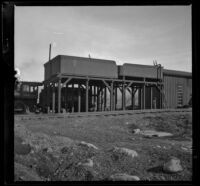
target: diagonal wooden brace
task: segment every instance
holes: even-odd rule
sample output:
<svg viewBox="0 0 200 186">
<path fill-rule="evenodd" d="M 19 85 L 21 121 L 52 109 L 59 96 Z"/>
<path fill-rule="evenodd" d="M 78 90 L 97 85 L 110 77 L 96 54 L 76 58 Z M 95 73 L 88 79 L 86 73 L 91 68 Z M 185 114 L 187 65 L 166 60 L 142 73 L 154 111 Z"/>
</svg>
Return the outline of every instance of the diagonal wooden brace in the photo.
<svg viewBox="0 0 200 186">
<path fill-rule="evenodd" d="M 69 81 L 73 78 L 69 78 L 62 84 L 62 88 L 63 87 L 68 83 L 69 83 Z"/>
<path fill-rule="evenodd" d="M 105 85 L 109 90 L 110 92 L 111 90 L 111 86 L 109 86 L 107 82 L 104 80 L 102 80 Z"/>
</svg>

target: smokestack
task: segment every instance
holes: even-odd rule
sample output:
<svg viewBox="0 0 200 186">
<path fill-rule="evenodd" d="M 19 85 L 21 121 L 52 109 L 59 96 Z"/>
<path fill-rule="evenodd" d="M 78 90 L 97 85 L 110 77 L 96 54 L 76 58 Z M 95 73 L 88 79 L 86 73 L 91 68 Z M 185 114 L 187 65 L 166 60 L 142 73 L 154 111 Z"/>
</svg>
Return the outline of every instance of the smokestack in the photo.
<svg viewBox="0 0 200 186">
<path fill-rule="evenodd" d="M 49 49 L 49 62 L 51 59 L 51 44 L 50 42 Z"/>
</svg>

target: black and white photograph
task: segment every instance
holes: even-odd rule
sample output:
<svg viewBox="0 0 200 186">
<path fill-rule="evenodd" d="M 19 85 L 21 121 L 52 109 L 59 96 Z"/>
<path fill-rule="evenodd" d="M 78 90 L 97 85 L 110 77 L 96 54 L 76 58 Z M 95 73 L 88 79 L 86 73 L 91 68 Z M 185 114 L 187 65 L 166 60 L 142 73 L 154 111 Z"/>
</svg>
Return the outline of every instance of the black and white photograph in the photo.
<svg viewBox="0 0 200 186">
<path fill-rule="evenodd" d="M 192 5 L 128 6 L 14 6 L 14 68 L 16 72 L 14 90 L 14 181 L 102 181 L 132 181 L 136 182 L 147 181 L 192 181 L 193 172 L 192 159 L 192 141 L 193 136 L 192 123 Z"/>
</svg>

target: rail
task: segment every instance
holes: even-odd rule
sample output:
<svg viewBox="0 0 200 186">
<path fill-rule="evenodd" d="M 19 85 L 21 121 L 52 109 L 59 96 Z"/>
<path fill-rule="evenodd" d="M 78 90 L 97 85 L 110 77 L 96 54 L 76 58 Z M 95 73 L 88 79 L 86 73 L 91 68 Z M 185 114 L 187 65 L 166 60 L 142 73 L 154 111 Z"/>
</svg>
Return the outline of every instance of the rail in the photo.
<svg viewBox="0 0 200 186">
<path fill-rule="evenodd" d="M 28 120 L 37 120 L 50 119 L 65 118 L 84 117 L 89 117 L 106 116 L 110 116 L 129 115 L 140 114 L 151 113 L 155 113 L 174 112 L 192 112 L 192 108 L 187 108 L 185 109 L 149 109 L 141 110 L 117 111 L 111 111 L 93 112 L 75 113 L 70 113 L 52 114 L 25 114 L 15 115 L 15 119 Z"/>
</svg>

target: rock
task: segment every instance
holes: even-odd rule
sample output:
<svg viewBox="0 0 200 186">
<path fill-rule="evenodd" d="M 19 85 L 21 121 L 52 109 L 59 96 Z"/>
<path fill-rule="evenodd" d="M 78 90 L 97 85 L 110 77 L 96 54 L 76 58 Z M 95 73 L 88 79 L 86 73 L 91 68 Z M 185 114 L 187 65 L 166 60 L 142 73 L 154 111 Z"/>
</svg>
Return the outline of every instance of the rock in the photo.
<svg viewBox="0 0 200 186">
<path fill-rule="evenodd" d="M 81 145 L 86 146 L 90 148 L 98 149 L 99 148 L 94 145 L 93 144 L 82 141 L 78 144 Z"/>
<path fill-rule="evenodd" d="M 174 157 L 173 156 L 170 160 L 163 165 L 163 171 L 167 172 L 168 173 L 176 173 L 182 171 L 183 171 L 183 169 L 180 163 L 180 160 L 178 158 Z"/>
<path fill-rule="evenodd" d="M 50 147 L 45 147 L 47 148 L 43 148 L 43 152 L 52 153 L 53 151 L 54 150 Z"/>
<path fill-rule="evenodd" d="M 140 133 L 140 129 L 135 129 L 134 128 L 133 133 L 136 134 Z"/>
<path fill-rule="evenodd" d="M 36 172 L 32 169 L 21 164 L 17 163 L 14 164 L 14 169 L 15 181 L 42 181 L 42 180 Z"/>
<path fill-rule="evenodd" d="M 31 146 L 30 145 L 23 142 L 21 138 L 16 136 L 15 138 L 14 145 L 14 152 L 17 154 L 22 155 L 26 155 L 30 153 L 31 151 Z"/>
<path fill-rule="evenodd" d="M 172 136 L 172 134 L 171 133 L 163 132 L 156 131 L 152 130 L 143 130 L 145 131 L 141 131 L 140 134 L 144 135 L 146 137 L 159 137 Z"/>
<path fill-rule="evenodd" d="M 115 147 L 114 150 L 115 151 L 126 154 L 132 157 L 133 158 L 138 156 L 138 153 L 136 151 L 126 148 L 121 148 Z"/>
<path fill-rule="evenodd" d="M 114 174 L 109 177 L 109 180 L 114 181 L 138 181 L 141 179 L 137 176 L 130 175 L 123 173 L 116 173 L 118 174 Z"/>
<path fill-rule="evenodd" d="M 94 163 L 92 159 L 87 159 L 85 162 L 77 164 L 80 165 L 89 167 L 93 167 Z"/>
</svg>

